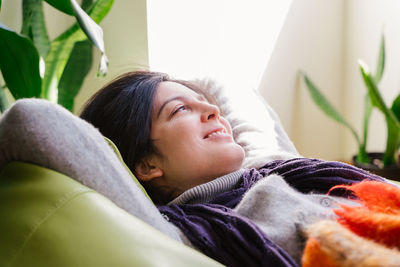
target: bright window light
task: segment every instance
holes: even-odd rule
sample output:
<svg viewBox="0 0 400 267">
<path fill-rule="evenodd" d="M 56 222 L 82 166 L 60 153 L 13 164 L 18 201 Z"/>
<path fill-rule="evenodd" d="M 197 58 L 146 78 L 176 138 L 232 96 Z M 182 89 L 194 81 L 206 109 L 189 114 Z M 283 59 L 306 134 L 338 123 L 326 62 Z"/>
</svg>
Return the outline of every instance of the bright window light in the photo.
<svg viewBox="0 0 400 267">
<path fill-rule="evenodd" d="M 224 85 L 232 85 L 236 88 L 257 89 L 279 34 L 292 1 L 288 0 L 200 0 L 147 0 L 148 40 L 149 44 L 149 63 L 151 70 L 166 72 L 177 78 L 188 79 L 207 77 L 212 77 Z"/>
</svg>

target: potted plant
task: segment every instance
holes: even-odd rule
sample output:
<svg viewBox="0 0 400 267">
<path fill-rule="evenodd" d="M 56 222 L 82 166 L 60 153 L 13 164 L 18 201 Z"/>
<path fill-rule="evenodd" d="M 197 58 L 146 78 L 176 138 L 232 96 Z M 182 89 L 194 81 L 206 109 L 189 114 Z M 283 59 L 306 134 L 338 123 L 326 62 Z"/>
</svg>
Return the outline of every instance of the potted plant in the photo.
<svg viewBox="0 0 400 267">
<path fill-rule="evenodd" d="M 357 166 L 387 178 L 400 181 L 399 155 L 398 151 L 400 144 L 400 93 L 393 101 L 391 107 L 387 106 L 380 93 L 378 87 L 384 71 L 385 63 L 385 44 L 384 37 L 382 34 L 376 73 L 372 75 L 369 70 L 368 66 L 359 59 L 359 68 L 367 91 L 365 95 L 363 117 L 363 128 L 362 139 L 355 129 L 333 106 L 323 95 L 317 87 L 306 74 L 302 73 L 306 86 L 314 102 L 323 112 L 336 121 L 349 129 L 357 143 L 358 147 L 358 151 L 357 155 L 353 157 L 353 163 Z M 369 122 L 371 113 L 374 108 L 376 108 L 383 113 L 386 122 L 387 132 L 386 149 L 382 152 L 367 152 L 366 146 L 367 144 Z"/>
<path fill-rule="evenodd" d="M 111 8 L 114 0 L 83 0 L 81 6 L 74 0 L 23 0 L 22 5 L 22 29 L 17 32 L 0 23 L 0 69 L 6 85 L 0 84 L 0 112 L 4 111 L 9 105 L 4 91 L 8 89 L 14 99 L 34 97 L 47 99 L 53 102 L 57 102 L 72 111 L 75 97 L 78 93 L 82 84 L 92 65 L 92 44 L 98 47 L 102 55 L 99 74 L 104 75 L 107 71 L 107 59 L 105 53 L 102 29 L 97 25 L 107 14 Z M 53 40 L 49 40 L 42 5 L 44 1 L 63 13 L 75 17 L 77 22 Z M 0 10 L 7 13 L 6 9 Z"/>
</svg>

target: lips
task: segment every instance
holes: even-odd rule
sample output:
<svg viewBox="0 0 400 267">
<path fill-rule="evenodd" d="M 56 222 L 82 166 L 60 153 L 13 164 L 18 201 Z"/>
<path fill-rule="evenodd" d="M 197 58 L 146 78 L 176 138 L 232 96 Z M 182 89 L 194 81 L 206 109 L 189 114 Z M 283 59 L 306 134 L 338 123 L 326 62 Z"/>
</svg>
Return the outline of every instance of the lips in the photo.
<svg viewBox="0 0 400 267">
<path fill-rule="evenodd" d="M 206 139 L 212 136 L 222 135 L 226 135 L 227 133 L 225 129 L 223 128 L 216 128 L 218 129 L 214 129 L 206 134 L 203 138 L 204 139 Z"/>
</svg>

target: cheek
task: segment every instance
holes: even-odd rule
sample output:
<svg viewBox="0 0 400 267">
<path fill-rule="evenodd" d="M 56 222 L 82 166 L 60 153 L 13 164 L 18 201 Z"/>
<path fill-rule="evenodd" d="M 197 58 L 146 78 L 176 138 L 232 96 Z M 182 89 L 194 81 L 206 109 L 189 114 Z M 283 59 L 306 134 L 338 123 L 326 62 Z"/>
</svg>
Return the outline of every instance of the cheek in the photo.
<svg viewBox="0 0 400 267">
<path fill-rule="evenodd" d="M 170 138 L 174 138 L 178 143 L 179 139 L 181 143 L 183 141 L 187 141 L 189 142 L 200 133 L 199 125 L 195 123 L 191 120 L 188 118 L 183 118 L 178 121 L 174 123 L 169 124 L 165 130 L 165 131 Z"/>
<path fill-rule="evenodd" d="M 185 158 L 185 154 L 191 154 L 198 149 L 199 146 L 201 146 L 201 141 L 199 135 L 199 129 L 197 129 L 196 125 L 186 124 L 177 126 L 173 129 L 173 132 L 175 132 L 174 148 Z"/>
<path fill-rule="evenodd" d="M 158 133 L 157 134 L 158 137 L 155 143 L 156 147 L 160 150 L 160 152 L 166 156 L 173 154 L 175 158 L 177 154 L 184 154 L 188 149 L 189 151 L 199 144 L 200 138 L 200 130 L 197 124 L 193 123 L 189 120 L 180 120 L 175 123 L 171 123 L 158 128 L 153 131 Z"/>
</svg>

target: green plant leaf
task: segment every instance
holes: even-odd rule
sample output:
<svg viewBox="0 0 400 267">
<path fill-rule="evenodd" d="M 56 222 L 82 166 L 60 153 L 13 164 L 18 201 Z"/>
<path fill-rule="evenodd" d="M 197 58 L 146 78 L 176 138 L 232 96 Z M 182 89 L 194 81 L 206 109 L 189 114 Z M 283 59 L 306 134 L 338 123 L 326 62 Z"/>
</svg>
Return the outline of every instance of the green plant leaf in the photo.
<svg viewBox="0 0 400 267">
<path fill-rule="evenodd" d="M 396 163 L 397 155 L 397 150 L 399 146 L 400 136 L 400 125 L 399 121 L 392 110 L 387 107 L 378 89 L 375 79 L 372 77 L 366 64 L 360 60 L 359 63 L 360 68 L 363 79 L 368 91 L 372 104 L 380 110 L 384 114 L 387 124 L 387 139 L 386 148 L 383 160 L 384 166 L 388 166 Z"/>
<path fill-rule="evenodd" d="M 394 114 L 399 121 L 400 121 L 400 93 L 395 99 L 392 104 L 392 105 L 391 109 Z"/>
<path fill-rule="evenodd" d="M 90 70 L 92 65 L 92 43 L 88 40 L 76 42 L 70 56 L 62 75 L 58 87 L 58 103 L 66 108 L 72 112 L 74 107 L 74 99 L 80 90 L 86 76 Z M 86 10 L 92 5 L 93 1 L 91 0 L 82 0 L 82 9 Z"/>
<path fill-rule="evenodd" d="M 368 93 L 365 95 L 364 102 L 364 108 L 363 133 L 363 144 L 366 144 L 367 141 L 368 131 L 369 122 L 373 107 L 371 99 Z"/>
<path fill-rule="evenodd" d="M 374 76 L 375 82 L 378 83 L 381 79 L 384 72 L 385 62 L 385 43 L 384 36 L 382 33 L 380 46 L 378 59 L 377 64 L 377 68 L 376 72 Z"/>
<path fill-rule="evenodd" d="M 361 145 L 361 142 L 359 137 L 355 130 L 340 114 L 330 103 L 323 95 L 320 91 L 314 84 L 307 76 L 308 75 L 303 74 L 303 76 L 309 92 L 315 104 L 327 115 L 337 122 L 345 126 L 351 131 L 359 146 Z"/>
<path fill-rule="evenodd" d="M 46 70 L 43 82 L 42 97 L 50 100 L 55 101 L 57 97 L 57 86 L 74 45 L 78 41 L 82 41 L 86 39 L 86 35 L 82 32 L 76 23 L 53 41 L 51 43 L 50 51 L 46 58 Z M 100 22 L 107 14 L 111 8 L 114 0 L 97 0 L 88 11 L 89 14 L 96 23 Z"/>
<path fill-rule="evenodd" d="M 0 68 L 4 79 L 8 88 L 15 99 L 27 97 L 39 97 L 41 90 L 41 79 L 39 69 L 39 56 L 38 52 L 32 43 L 28 38 L 17 33 L 0 23 Z"/>
<path fill-rule="evenodd" d="M 397 119 L 391 110 L 387 108 L 387 107 L 379 91 L 375 80 L 371 75 L 368 67 L 364 62 L 360 60 L 359 63 L 360 68 L 363 79 L 366 86 L 368 90 L 368 94 L 369 94 L 371 98 L 372 104 L 380 110 L 386 116 L 391 120 L 397 123 Z"/>
<path fill-rule="evenodd" d="M 69 0 L 45 0 L 46 2 L 52 6 L 60 11 L 70 15 L 72 15 L 74 14 L 73 11 L 71 4 Z"/>
<path fill-rule="evenodd" d="M 105 53 L 105 47 L 103 37 L 103 31 L 101 27 L 92 20 L 89 16 L 78 4 L 75 0 L 70 0 L 74 11 L 75 16 L 81 28 L 92 42 L 98 48 L 102 54 L 102 59 L 101 57 L 100 63 L 99 74 L 103 76 L 107 73 L 108 60 Z"/>
<path fill-rule="evenodd" d="M 42 6 L 42 0 L 23 0 L 23 25 L 21 31 L 21 33 L 30 37 L 34 43 L 42 58 L 45 58 L 50 48 L 50 43 L 44 19 L 43 11 Z"/>
<path fill-rule="evenodd" d="M 369 163 L 369 159 L 368 155 L 366 151 L 366 146 L 368 138 L 368 130 L 370 118 L 372 112 L 373 106 L 369 95 L 368 92 L 365 96 L 364 101 L 364 108 L 363 129 L 363 136 L 362 145 L 361 145 L 357 156 L 356 161 L 360 163 Z"/>
<path fill-rule="evenodd" d="M 366 151 L 366 147 L 368 136 L 368 130 L 371 113 L 373 108 L 373 104 L 370 96 L 368 91 L 364 99 L 364 107 L 363 130 L 363 137 L 362 144 L 360 147 L 359 152 L 357 156 L 356 161 L 360 163 L 369 163 L 370 160 Z M 378 56 L 377 67 L 376 73 L 374 77 L 376 84 L 378 84 L 382 77 L 384 71 L 385 61 L 385 46 L 384 35 L 382 34 L 381 38 L 381 42 Z"/>
<path fill-rule="evenodd" d="M 93 3 L 93 0 L 82 0 L 81 7 L 84 11 L 85 9 L 85 12 L 88 10 Z"/>
<path fill-rule="evenodd" d="M 58 88 L 58 103 L 73 112 L 74 100 L 75 96 L 77 95 L 81 87 L 86 76 L 90 70 L 92 63 L 92 44 L 89 40 L 85 40 L 87 41 L 76 42 L 64 71 L 60 80 Z"/>
<path fill-rule="evenodd" d="M 386 119 L 387 122 L 388 134 L 385 153 L 384 152 L 383 160 L 384 166 L 389 166 L 394 165 L 397 163 L 398 153 L 398 148 L 400 144 L 400 129 L 397 123 L 394 122 L 390 120 Z"/>
<path fill-rule="evenodd" d="M 22 27 L 20 33 L 27 36 L 32 37 L 28 35 L 30 35 L 31 21 L 33 14 L 32 8 L 31 7 L 33 1 L 29 1 L 23 0 L 22 5 Z"/>
</svg>

